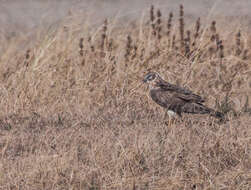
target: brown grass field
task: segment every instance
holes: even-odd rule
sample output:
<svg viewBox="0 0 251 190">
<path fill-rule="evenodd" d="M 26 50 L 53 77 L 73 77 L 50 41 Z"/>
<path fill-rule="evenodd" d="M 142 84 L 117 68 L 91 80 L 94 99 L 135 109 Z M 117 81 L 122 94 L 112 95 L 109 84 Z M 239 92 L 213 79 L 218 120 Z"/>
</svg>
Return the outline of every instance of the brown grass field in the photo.
<svg viewBox="0 0 251 190">
<path fill-rule="evenodd" d="M 240 18 L 221 18 L 213 20 L 203 18 L 187 23 L 182 5 L 179 12 L 164 18 L 162 11 L 153 6 L 145 15 L 128 23 L 122 23 L 115 18 L 105 20 L 101 26 L 91 24 L 80 19 L 74 14 L 70 15 L 58 25 L 49 29 L 40 29 L 33 37 L 18 36 L 11 38 L 1 37 L 0 72 L 0 161 L 0 189 L 8 190 L 17 189 L 86 189 L 90 190 L 109 189 L 178 189 L 203 189 L 246 190 L 251 188 L 251 107 L 249 103 L 251 96 L 251 35 L 247 27 L 239 24 Z M 225 113 L 227 120 L 223 122 L 206 115 L 185 115 L 169 127 L 166 111 L 154 103 L 148 96 L 148 88 L 141 82 L 144 75 L 150 70 L 159 72 L 168 81 L 188 88 L 204 97 L 208 106 Z"/>
</svg>

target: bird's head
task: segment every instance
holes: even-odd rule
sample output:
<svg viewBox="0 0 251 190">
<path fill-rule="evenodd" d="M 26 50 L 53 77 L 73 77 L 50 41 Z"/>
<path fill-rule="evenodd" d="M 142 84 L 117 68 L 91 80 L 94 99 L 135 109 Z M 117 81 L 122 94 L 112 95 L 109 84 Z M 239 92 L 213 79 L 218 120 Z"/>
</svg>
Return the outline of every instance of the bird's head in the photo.
<svg viewBox="0 0 251 190">
<path fill-rule="evenodd" d="M 150 72 L 146 74 L 143 80 L 144 83 L 148 83 L 151 87 L 156 86 L 157 86 L 158 83 L 162 81 L 163 81 L 163 80 L 160 75 L 156 72 Z"/>
</svg>

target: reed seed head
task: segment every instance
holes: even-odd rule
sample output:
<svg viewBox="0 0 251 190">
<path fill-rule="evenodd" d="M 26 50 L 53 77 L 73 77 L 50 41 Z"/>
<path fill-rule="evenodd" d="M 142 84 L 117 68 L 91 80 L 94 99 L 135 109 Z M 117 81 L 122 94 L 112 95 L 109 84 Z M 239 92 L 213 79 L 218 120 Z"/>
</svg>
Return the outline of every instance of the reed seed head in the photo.
<svg viewBox="0 0 251 190">
<path fill-rule="evenodd" d="M 241 45 L 241 32 L 240 29 L 236 35 L 236 49 L 235 53 L 238 57 L 242 52 Z"/>
<path fill-rule="evenodd" d="M 132 39 L 130 35 L 128 35 L 127 38 L 126 48 L 125 59 L 128 60 L 131 53 L 132 47 Z"/>
<path fill-rule="evenodd" d="M 83 56 L 83 44 L 84 38 L 80 38 L 79 45 L 80 50 L 79 51 L 80 56 Z"/>
<path fill-rule="evenodd" d="M 181 50 L 183 49 L 184 45 L 184 30 L 185 26 L 184 19 L 184 11 L 182 3 L 180 6 L 180 16 L 179 20 L 180 26 L 179 24 L 180 38 L 180 46 Z"/>
<path fill-rule="evenodd" d="M 155 6 L 151 5 L 150 12 L 150 18 L 152 30 L 152 33 L 155 37 L 157 33 L 156 34 L 155 20 L 155 16 L 154 7 Z"/>
<path fill-rule="evenodd" d="M 107 37 L 107 30 L 108 20 L 106 19 L 105 18 L 102 31 L 101 40 L 101 49 L 103 50 L 105 45 L 105 41 Z"/>
<path fill-rule="evenodd" d="M 161 38 L 161 32 L 162 28 L 161 23 L 161 17 L 162 15 L 160 9 L 158 9 L 157 12 L 157 32 L 158 36 L 157 34 L 159 41 Z"/>
<path fill-rule="evenodd" d="M 31 52 L 29 48 L 26 52 L 25 58 L 27 61 L 30 57 L 30 52 Z"/>
<path fill-rule="evenodd" d="M 173 14 L 171 11 L 169 14 L 167 26 L 167 36 L 169 37 L 170 36 L 172 24 Z"/>
</svg>

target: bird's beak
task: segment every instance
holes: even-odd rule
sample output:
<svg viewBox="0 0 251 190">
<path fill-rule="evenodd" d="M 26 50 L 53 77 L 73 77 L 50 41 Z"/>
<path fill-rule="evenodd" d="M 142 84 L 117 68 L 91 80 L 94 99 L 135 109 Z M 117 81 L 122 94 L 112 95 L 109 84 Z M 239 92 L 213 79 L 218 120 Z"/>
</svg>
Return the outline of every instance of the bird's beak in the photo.
<svg viewBox="0 0 251 190">
<path fill-rule="evenodd" d="M 142 82 L 145 83 L 148 81 L 145 79 L 143 79 Z"/>
</svg>

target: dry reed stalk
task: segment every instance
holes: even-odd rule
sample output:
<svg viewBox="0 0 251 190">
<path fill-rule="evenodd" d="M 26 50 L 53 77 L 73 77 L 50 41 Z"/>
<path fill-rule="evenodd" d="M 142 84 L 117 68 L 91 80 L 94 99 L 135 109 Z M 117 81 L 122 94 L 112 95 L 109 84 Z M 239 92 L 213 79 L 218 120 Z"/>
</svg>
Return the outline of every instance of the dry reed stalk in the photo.
<svg viewBox="0 0 251 190">
<path fill-rule="evenodd" d="M 220 40 L 219 34 L 215 34 L 214 37 L 215 35 L 216 48 L 216 52 L 219 52 L 219 58 L 223 58 L 224 56 L 224 49 L 223 42 L 224 41 Z"/>
<path fill-rule="evenodd" d="M 83 56 L 84 51 L 83 48 L 84 47 L 83 44 L 84 38 L 80 38 L 79 43 L 79 48 L 80 48 L 79 52 L 80 56 Z"/>
<path fill-rule="evenodd" d="M 132 60 L 136 58 L 137 56 L 137 51 L 138 49 L 137 45 L 134 45 L 133 47 Z"/>
<path fill-rule="evenodd" d="M 170 48 L 171 44 L 171 37 L 170 39 L 172 26 L 173 13 L 171 11 L 169 14 L 167 26 L 167 32 L 168 44 L 168 48 Z"/>
<path fill-rule="evenodd" d="M 24 63 L 27 68 L 29 65 L 29 61 L 31 56 L 30 55 L 31 51 L 29 48 L 26 52 L 25 56 L 25 60 Z"/>
<path fill-rule="evenodd" d="M 216 50 L 217 52 L 219 49 L 219 47 L 221 43 L 219 36 L 218 32 L 217 34 L 216 32 L 215 36 Z"/>
<path fill-rule="evenodd" d="M 194 40 L 192 44 L 192 46 L 195 46 L 196 44 L 197 38 L 198 40 L 201 25 L 200 21 L 200 17 L 199 17 L 196 22 L 195 26 L 194 35 Z"/>
<path fill-rule="evenodd" d="M 83 41 L 84 43 L 84 38 L 80 38 L 79 43 L 79 50 L 80 48 L 79 53 L 82 58 L 84 55 L 84 48 Z M 83 58 L 81 62 L 81 65 L 84 66 L 85 64 L 85 58 Z"/>
<path fill-rule="evenodd" d="M 112 51 L 113 49 L 113 42 L 114 44 L 113 39 L 110 39 L 108 45 L 108 51 Z"/>
<path fill-rule="evenodd" d="M 162 24 L 161 16 L 162 16 L 160 9 L 158 9 L 157 12 L 157 28 L 156 26 L 157 36 L 158 40 L 161 40 L 161 38 Z"/>
<path fill-rule="evenodd" d="M 177 50 L 178 48 L 176 45 L 176 35 L 174 34 L 172 38 L 172 48 L 173 50 Z"/>
<path fill-rule="evenodd" d="M 180 15 L 178 16 L 180 16 L 179 20 L 179 24 L 180 40 L 180 49 L 183 53 L 184 49 L 184 43 L 185 45 L 184 40 L 184 30 L 185 26 L 184 19 L 184 8 L 182 4 L 180 6 L 180 12 L 179 10 Z"/>
<path fill-rule="evenodd" d="M 92 45 L 92 40 L 91 36 L 89 36 L 87 41 L 91 50 L 91 52 L 94 52 L 95 50 L 95 48 L 93 44 Z"/>
<path fill-rule="evenodd" d="M 90 47 L 92 52 L 95 52 L 95 48 L 94 45 L 91 45 Z"/>
<path fill-rule="evenodd" d="M 189 57 L 191 51 L 190 47 L 191 39 L 191 33 L 189 29 L 186 33 L 187 35 L 186 39 L 184 40 L 185 44 L 185 56 L 188 57 Z"/>
<path fill-rule="evenodd" d="M 145 52 L 145 48 L 143 46 L 140 51 L 140 56 L 139 54 L 140 60 L 142 60 L 144 59 Z"/>
<path fill-rule="evenodd" d="M 210 38 L 212 42 L 214 42 L 216 37 L 215 34 L 216 36 L 216 21 L 212 21 L 210 28 L 211 34 L 211 38 Z"/>
<path fill-rule="evenodd" d="M 212 21 L 211 25 L 210 26 L 211 37 L 210 38 L 211 44 L 209 48 L 209 53 L 210 57 L 211 57 L 218 52 L 219 48 L 219 34 L 216 33 L 217 29 L 216 31 L 216 21 Z M 216 49 L 215 46 L 215 42 L 216 44 Z"/>
<path fill-rule="evenodd" d="M 151 5 L 150 12 L 150 20 L 152 29 L 152 33 L 155 37 L 156 36 L 156 32 L 155 19 L 154 7 L 155 6 Z"/>
<path fill-rule="evenodd" d="M 241 32 L 240 29 L 236 35 L 236 48 L 235 55 L 238 56 L 242 53 L 241 44 Z"/>
<path fill-rule="evenodd" d="M 105 42 L 107 38 L 107 30 L 108 20 L 106 19 L 105 18 L 102 30 L 101 41 L 101 46 L 100 44 L 101 50 L 104 50 L 105 44 Z"/>
<path fill-rule="evenodd" d="M 171 11 L 169 14 L 167 26 L 167 36 L 169 37 L 171 33 L 172 24 L 173 14 Z"/>
<path fill-rule="evenodd" d="M 132 39 L 130 35 L 128 35 L 127 38 L 126 49 L 125 58 L 128 62 L 129 58 L 130 54 L 131 54 L 132 46 Z"/>
<path fill-rule="evenodd" d="M 224 46 L 222 40 L 220 40 L 218 44 L 219 50 L 219 58 L 221 58 L 221 61 L 223 57 L 224 59 Z"/>
</svg>

